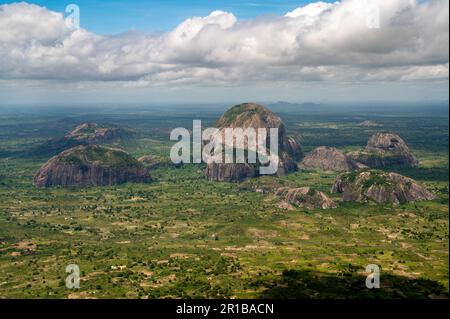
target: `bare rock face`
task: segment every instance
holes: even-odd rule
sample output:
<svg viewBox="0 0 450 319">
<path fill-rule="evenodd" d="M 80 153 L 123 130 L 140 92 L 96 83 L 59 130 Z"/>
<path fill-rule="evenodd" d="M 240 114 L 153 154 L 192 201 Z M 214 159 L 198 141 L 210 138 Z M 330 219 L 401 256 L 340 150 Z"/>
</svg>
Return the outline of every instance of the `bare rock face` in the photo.
<svg viewBox="0 0 450 319">
<path fill-rule="evenodd" d="M 243 163 L 232 164 L 218 163 L 212 163 L 207 165 L 205 172 L 206 176 L 211 180 L 219 181 L 232 182 L 243 181 L 249 178 L 256 177 L 258 176 L 257 167 L 255 164 Z"/>
<path fill-rule="evenodd" d="M 151 180 L 147 170 L 135 159 L 127 153 L 121 150 L 95 145 L 82 145 L 67 150 L 58 155 L 53 157 L 38 170 L 34 178 L 34 185 L 37 187 L 44 187 L 61 186 L 65 187 L 106 186 L 115 185 L 130 182 L 146 182 Z"/>
<path fill-rule="evenodd" d="M 100 125 L 96 123 L 83 123 L 70 132 L 64 137 L 67 139 L 73 139 L 81 142 L 85 142 L 91 144 L 96 144 L 106 142 L 117 141 L 134 133 L 131 130 L 116 126 L 106 126 Z"/>
<path fill-rule="evenodd" d="M 363 202 L 370 198 L 379 203 L 390 203 L 397 204 L 422 200 L 432 200 L 436 198 L 433 194 L 428 191 L 412 179 L 396 173 L 390 173 L 374 170 L 363 170 L 365 171 L 347 173 L 339 176 L 332 187 L 332 192 L 337 193 L 342 193 L 344 201 L 354 201 Z"/>
<path fill-rule="evenodd" d="M 417 166 L 419 162 L 416 157 L 412 154 L 404 140 L 396 134 L 388 133 L 377 133 L 370 138 L 364 151 L 351 152 L 347 154 L 348 157 L 371 168 L 377 168 L 393 166 L 409 167 L 413 167 Z"/>
<path fill-rule="evenodd" d="M 111 143 L 115 143 L 126 138 L 130 137 L 135 133 L 130 129 L 112 125 L 102 125 L 95 123 L 84 123 L 79 125 L 63 137 L 50 140 L 39 146 L 31 151 L 31 155 L 44 156 L 52 156 L 58 154 L 63 151 L 74 147 L 80 145 Z"/>
<path fill-rule="evenodd" d="M 269 141 L 270 128 L 278 128 L 278 155 L 279 163 L 277 173 L 278 176 L 298 170 L 297 161 L 301 159 L 303 155 L 302 148 L 295 139 L 286 135 L 285 127 L 280 118 L 264 106 L 253 103 L 245 103 L 233 107 L 223 114 L 214 127 L 219 128 L 219 133 L 223 136 L 226 128 L 241 128 L 244 130 L 248 128 L 255 128 L 253 129 L 263 128 L 267 129 L 267 141 Z M 235 182 L 239 182 L 249 178 L 256 177 L 259 175 L 259 163 L 248 163 L 246 159 L 246 163 L 222 163 L 214 163 L 208 164 L 205 173 L 209 180 Z M 247 146 L 247 140 L 244 145 Z"/>
<path fill-rule="evenodd" d="M 350 171 L 358 168 L 358 164 L 353 160 L 337 149 L 329 147 L 321 146 L 308 153 L 301 163 L 301 167 L 310 168 L 317 168 L 325 170 L 338 171 Z"/>
<path fill-rule="evenodd" d="M 311 209 L 317 208 L 321 209 L 325 209 L 336 208 L 337 206 L 334 201 L 327 196 L 322 192 L 314 190 L 308 187 L 294 188 L 283 187 L 276 190 L 275 195 L 290 204 Z"/>
<path fill-rule="evenodd" d="M 289 154 L 292 159 L 296 161 L 301 160 L 304 156 L 304 154 L 303 150 L 298 142 L 292 137 L 288 137 L 282 142 L 284 143 L 283 148 L 287 154 Z"/>
</svg>

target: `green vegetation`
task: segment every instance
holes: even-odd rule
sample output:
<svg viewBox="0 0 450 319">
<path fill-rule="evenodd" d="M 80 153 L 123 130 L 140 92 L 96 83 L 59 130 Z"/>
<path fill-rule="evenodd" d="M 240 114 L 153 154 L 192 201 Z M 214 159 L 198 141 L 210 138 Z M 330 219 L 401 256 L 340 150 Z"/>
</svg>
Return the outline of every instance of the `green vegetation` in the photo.
<svg viewBox="0 0 450 319">
<path fill-rule="evenodd" d="M 351 183 L 355 182 L 357 178 L 362 172 L 366 172 L 368 175 L 364 179 L 362 185 L 361 185 L 363 189 L 368 189 L 373 185 L 377 185 L 389 187 L 393 185 L 384 171 L 372 169 L 360 169 L 362 170 L 357 170 L 350 172 L 345 173 L 340 175 L 341 179 L 346 182 Z"/>
<path fill-rule="evenodd" d="M 448 242 L 448 117 L 405 111 L 401 114 L 348 113 L 344 114 L 295 112 L 281 114 L 290 135 L 299 136 L 306 152 L 322 144 L 348 151 L 362 148 L 377 128 L 358 126 L 365 119 L 382 124 L 382 129 L 399 133 L 421 161 L 419 167 L 410 169 L 393 169 L 420 182 L 438 196 L 437 200 L 403 204 L 395 206 L 389 204 L 341 202 L 339 194 L 330 194 L 330 189 L 338 173 L 315 170 L 303 170 L 280 178 L 265 176 L 239 184 L 206 181 L 202 165 L 163 166 L 151 171 L 153 182 L 146 184 L 127 184 L 111 187 L 36 189 L 31 184 L 34 173 L 47 159 L 19 156 L 34 145 L 64 134 L 76 124 L 100 119 L 137 129 L 138 135 L 120 146 L 137 158 L 146 154 L 168 159 L 171 142 L 168 137 L 171 127 L 190 127 L 193 119 L 201 119 L 208 126 L 223 110 L 190 111 L 185 109 L 178 112 L 129 107 L 122 109 L 59 110 L 10 112 L 0 110 L 0 273 L 0 298 L 254 298 L 258 297 L 277 298 L 448 298 Z M 279 200 L 268 191 L 277 187 L 305 187 L 324 192 L 340 205 L 337 209 L 324 210 L 295 207 L 290 210 L 279 207 Z M 65 288 L 65 266 L 73 263 L 79 265 L 82 277 L 79 291 Z M 381 288 L 369 290 L 365 286 L 365 268 L 369 263 L 381 266 Z M 268 192 L 255 192 L 257 188 Z M 104 156 L 93 152 L 92 156 Z"/>
<path fill-rule="evenodd" d="M 223 117 L 225 118 L 227 123 L 231 123 L 231 122 L 235 121 L 236 117 L 243 113 L 243 112 L 248 111 L 248 105 L 246 104 L 242 104 L 234 106 L 231 109 L 224 113 Z"/>
<path fill-rule="evenodd" d="M 366 189 L 370 188 L 372 185 L 376 185 L 388 187 L 388 188 L 393 186 L 391 182 L 389 180 L 386 175 L 382 172 L 372 171 L 374 170 L 370 171 L 370 176 L 365 181 L 364 179 L 363 188 Z"/>
<path fill-rule="evenodd" d="M 80 166 L 87 165 L 95 162 L 108 165 L 110 167 L 126 167 L 131 166 L 140 165 L 137 160 L 125 152 L 121 150 L 98 146 L 96 145 L 85 145 L 83 146 L 79 146 L 68 151 L 66 156 L 62 157 L 61 159 L 69 164 L 80 165 Z"/>
<path fill-rule="evenodd" d="M 258 105 L 243 103 L 245 104 L 241 104 L 234 106 L 223 114 L 224 123 L 222 123 L 222 126 L 225 127 L 230 124 L 234 122 L 238 116 L 244 113 L 249 117 L 250 117 L 258 112 L 260 108 Z"/>
</svg>

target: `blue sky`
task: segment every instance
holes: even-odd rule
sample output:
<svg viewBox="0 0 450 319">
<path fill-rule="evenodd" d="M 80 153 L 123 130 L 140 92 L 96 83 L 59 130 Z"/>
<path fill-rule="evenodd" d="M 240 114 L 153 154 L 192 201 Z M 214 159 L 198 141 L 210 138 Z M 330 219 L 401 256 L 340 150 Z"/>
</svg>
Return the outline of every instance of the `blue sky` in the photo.
<svg viewBox="0 0 450 319">
<path fill-rule="evenodd" d="M 250 19 L 265 15 L 283 15 L 287 12 L 314 1 L 300 0 L 253 0 L 249 1 L 227 0 L 192 0 L 188 1 L 178 0 L 166 0 L 162 1 L 146 0 L 134 0 L 126 1 L 112 0 L 104 1 L 82 0 L 75 1 L 47 0 L 40 1 L 27 1 L 47 8 L 53 11 L 64 12 L 65 7 L 72 2 L 80 7 L 81 15 L 81 27 L 99 34 L 115 34 L 134 29 L 146 32 L 168 31 L 186 19 L 195 16 L 207 16 L 212 10 L 221 10 L 231 12 L 239 19 Z M 0 1 L 0 3 L 13 3 L 10 1 Z M 323 2 L 335 2 L 326 0 Z"/>
</svg>

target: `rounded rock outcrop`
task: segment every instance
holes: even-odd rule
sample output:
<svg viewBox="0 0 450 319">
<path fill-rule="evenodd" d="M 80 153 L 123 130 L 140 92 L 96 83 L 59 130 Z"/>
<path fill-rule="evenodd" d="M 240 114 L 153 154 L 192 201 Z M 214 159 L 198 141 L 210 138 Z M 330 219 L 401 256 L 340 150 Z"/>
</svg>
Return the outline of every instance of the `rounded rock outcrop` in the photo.
<svg viewBox="0 0 450 319">
<path fill-rule="evenodd" d="M 124 151 L 117 149 L 94 145 L 83 145 L 69 149 L 53 157 L 39 169 L 35 175 L 33 183 L 36 187 L 50 187 L 54 186 L 71 187 L 102 186 L 108 186 L 120 184 L 128 182 L 146 182 L 151 180 L 147 170 L 135 159 L 130 155 Z"/>
<path fill-rule="evenodd" d="M 253 128 L 256 132 L 260 128 L 266 129 L 266 141 L 269 141 L 270 132 L 270 128 L 278 128 L 278 167 L 276 173 L 278 176 L 298 170 L 297 161 L 301 159 L 303 155 L 302 149 L 298 142 L 293 138 L 286 135 L 285 127 L 280 118 L 264 106 L 254 103 L 244 103 L 231 108 L 220 117 L 215 126 L 219 131 L 218 136 L 224 137 L 226 128 L 246 130 L 248 128 Z M 257 163 L 249 163 L 247 156 L 244 163 L 208 163 L 205 174 L 209 180 L 235 182 L 239 182 L 252 177 L 257 177 L 259 174 L 259 167 L 265 165 Z M 244 147 L 248 150 L 248 139 L 243 139 Z M 231 147 L 235 149 L 236 139 Z"/>
<path fill-rule="evenodd" d="M 307 154 L 301 163 L 301 168 L 317 168 L 325 170 L 338 171 L 349 171 L 354 170 L 358 168 L 358 164 L 353 160 L 337 149 L 335 148 L 322 146 L 315 149 L 311 152 Z"/>
<path fill-rule="evenodd" d="M 355 161 L 372 168 L 379 168 L 392 166 L 407 167 L 415 167 L 420 163 L 412 153 L 404 140 L 399 135 L 392 133 L 378 133 L 371 136 L 364 151 L 357 151 L 348 153 L 347 156 Z"/>
<path fill-rule="evenodd" d="M 72 130 L 68 132 L 65 136 L 51 139 L 32 149 L 26 154 L 41 157 L 51 157 L 71 148 L 81 145 L 96 144 L 114 144 L 119 142 L 136 134 L 133 130 L 114 125 L 103 125 L 95 123 L 84 123 L 77 126 Z"/>
<path fill-rule="evenodd" d="M 102 125 L 95 123 L 83 123 L 74 128 L 74 129 L 65 135 L 65 139 L 72 139 L 84 143 L 95 144 L 121 140 L 122 139 L 128 137 L 134 133 L 132 130 L 113 125 Z"/>
<path fill-rule="evenodd" d="M 389 203 L 398 204 L 423 200 L 432 200 L 437 198 L 418 183 L 412 179 L 396 173 L 391 173 L 375 170 L 364 170 L 359 172 L 354 172 L 343 174 L 337 177 L 331 191 L 335 193 L 341 193 L 344 201 L 352 201 L 363 202 L 369 199 L 373 200 L 379 203 Z"/>
</svg>

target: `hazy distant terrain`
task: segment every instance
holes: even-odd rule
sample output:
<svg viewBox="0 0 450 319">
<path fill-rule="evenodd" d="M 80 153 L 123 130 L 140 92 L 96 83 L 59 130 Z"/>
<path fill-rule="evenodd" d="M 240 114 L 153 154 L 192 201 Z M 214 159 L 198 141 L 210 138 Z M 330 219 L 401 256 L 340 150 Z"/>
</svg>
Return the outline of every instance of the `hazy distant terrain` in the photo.
<svg viewBox="0 0 450 319">
<path fill-rule="evenodd" d="M 164 166 L 150 172 L 153 180 L 146 184 L 126 184 L 110 187 L 36 189 L 32 184 L 34 173 L 48 158 L 31 154 L 31 150 L 51 139 L 63 136 L 82 122 L 107 123 L 132 128 L 137 132 L 131 139 L 110 145 L 124 149 L 136 158 L 149 154 L 167 159 L 172 142 L 168 135 L 174 127 L 192 128 L 192 120 L 201 119 L 205 128 L 209 126 L 231 105 L 150 106 L 136 105 L 63 107 L 51 106 L 0 106 L 0 297 L 93 298 L 223 297 L 378 298 L 425 298 L 448 297 L 448 210 L 448 131 L 448 103 L 322 105 L 318 104 L 292 104 L 280 102 L 267 105 L 282 118 L 289 135 L 298 138 L 306 153 L 321 145 L 336 147 L 345 152 L 363 148 L 372 134 L 382 131 L 397 133 L 404 138 L 421 163 L 415 168 L 395 168 L 389 169 L 415 179 L 436 195 L 439 199 L 393 206 L 389 204 L 341 202 L 338 194 L 331 194 L 330 189 L 338 173 L 318 170 L 304 170 L 281 177 L 279 182 L 297 186 L 310 186 L 324 192 L 339 203 L 339 208 L 327 210 L 297 208 L 288 211 L 277 206 L 278 198 L 247 190 L 249 185 L 271 184 L 276 177 L 263 177 L 239 184 L 207 181 L 203 173 L 204 165 Z M 78 263 L 82 272 L 81 289 L 76 291 L 65 288 L 65 266 Z M 382 269 L 380 290 L 368 290 L 365 286 L 365 266 L 378 263 Z"/>
</svg>

